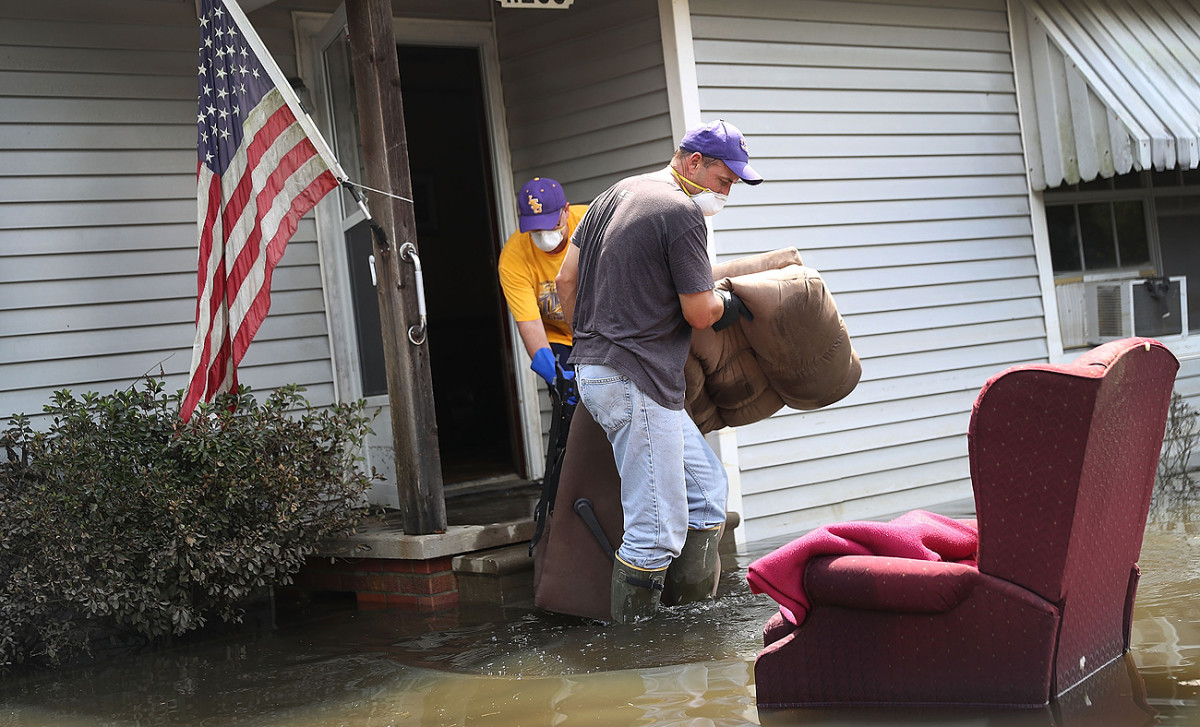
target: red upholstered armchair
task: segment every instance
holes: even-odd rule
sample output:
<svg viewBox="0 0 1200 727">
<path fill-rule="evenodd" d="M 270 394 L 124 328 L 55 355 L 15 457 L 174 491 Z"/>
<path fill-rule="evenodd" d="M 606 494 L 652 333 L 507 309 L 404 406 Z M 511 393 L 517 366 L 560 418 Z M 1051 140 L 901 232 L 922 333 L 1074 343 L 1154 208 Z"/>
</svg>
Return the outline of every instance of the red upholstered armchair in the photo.
<svg viewBox="0 0 1200 727">
<path fill-rule="evenodd" d="M 858 555 L 811 558 L 801 575 L 811 610 L 799 627 L 776 614 L 764 628 L 765 646 L 754 663 L 759 707 L 843 704 L 933 703 L 1044 705 L 1128 650 L 1142 539 L 1178 361 L 1162 344 L 1148 339 L 1126 339 L 1105 344 L 1064 365 L 1021 365 L 989 379 L 976 400 L 967 437 L 979 532 L 978 565 Z"/>
</svg>

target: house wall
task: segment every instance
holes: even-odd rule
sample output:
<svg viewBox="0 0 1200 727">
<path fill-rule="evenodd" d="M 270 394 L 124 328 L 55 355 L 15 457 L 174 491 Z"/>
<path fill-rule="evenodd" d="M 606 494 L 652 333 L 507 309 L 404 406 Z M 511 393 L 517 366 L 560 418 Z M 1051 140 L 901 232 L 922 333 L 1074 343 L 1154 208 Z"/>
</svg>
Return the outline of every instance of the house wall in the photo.
<svg viewBox="0 0 1200 727">
<path fill-rule="evenodd" d="M 568 11 L 539 11 L 496 8 L 495 23 L 515 189 L 534 176 L 549 176 L 562 184 L 570 202 L 585 204 L 621 178 L 664 166 L 673 149 L 660 28 L 656 0 L 613 0 L 602 3 L 577 1 Z"/>
<path fill-rule="evenodd" d="M 970 496 L 965 433 L 974 396 L 988 376 L 1012 364 L 1047 359 L 1047 350 L 1004 2 L 1000 0 L 888 2 L 773 0 L 738 5 L 736 16 L 717 0 L 691 0 L 691 14 L 702 117 L 730 119 L 747 135 L 754 165 L 768 181 L 759 187 L 735 189 L 729 207 L 714 219 L 718 257 L 724 259 L 787 246 L 799 247 L 807 264 L 823 272 L 863 362 L 862 382 L 847 400 L 810 414 L 787 410 L 737 432 L 746 528 L 750 539 L 787 535 L 832 520 L 875 516 Z"/>
<path fill-rule="evenodd" d="M 16 412 L 37 413 L 58 388 L 107 392 L 128 387 L 143 375 L 164 371 L 169 392 L 184 386 L 190 363 L 196 289 L 195 124 L 196 17 L 193 3 L 162 0 L 50 0 L 40 3 L 0 3 L 0 421 Z M 306 386 L 308 399 L 321 405 L 333 400 L 332 376 L 314 224 L 309 216 L 301 224 L 274 275 L 271 311 L 240 369 L 241 383 L 266 390 L 291 381 Z M 290 28 L 263 34 L 268 46 L 293 54 Z"/>
</svg>

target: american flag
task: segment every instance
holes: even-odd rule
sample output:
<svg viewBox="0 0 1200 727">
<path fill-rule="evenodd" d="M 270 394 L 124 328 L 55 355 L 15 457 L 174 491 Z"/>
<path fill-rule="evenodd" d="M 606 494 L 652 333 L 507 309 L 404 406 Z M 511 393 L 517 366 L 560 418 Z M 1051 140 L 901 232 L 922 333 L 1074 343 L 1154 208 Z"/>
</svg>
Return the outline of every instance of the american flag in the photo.
<svg viewBox="0 0 1200 727">
<path fill-rule="evenodd" d="M 237 387 L 236 369 L 269 310 L 271 275 L 299 221 L 338 181 L 284 98 L 293 92 L 233 0 L 201 0 L 200 7 L 201 40 L 198 68 L 198 162 L 197 181 L 199 248 L 196 330 L 188 387 L 181 408 L 180 417 L 187 422 L 198 403 Z"/>
</svg>

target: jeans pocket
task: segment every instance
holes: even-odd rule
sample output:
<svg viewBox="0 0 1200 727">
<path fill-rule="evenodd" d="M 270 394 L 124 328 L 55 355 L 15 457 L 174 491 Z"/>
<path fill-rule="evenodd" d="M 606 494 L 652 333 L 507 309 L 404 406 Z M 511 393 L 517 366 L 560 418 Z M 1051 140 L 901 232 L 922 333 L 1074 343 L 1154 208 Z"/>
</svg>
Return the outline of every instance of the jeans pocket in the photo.
<svg viewBox="0 0 1200 727">
<path fill-rule="evenodd" d="M 577 378 L 579 396 L 595 420 L 605 431 L 610 433 L 628 424 L 632 418 L 632 407 L 629 383 L 623 376 L 595 379 Z"/>
</svg>

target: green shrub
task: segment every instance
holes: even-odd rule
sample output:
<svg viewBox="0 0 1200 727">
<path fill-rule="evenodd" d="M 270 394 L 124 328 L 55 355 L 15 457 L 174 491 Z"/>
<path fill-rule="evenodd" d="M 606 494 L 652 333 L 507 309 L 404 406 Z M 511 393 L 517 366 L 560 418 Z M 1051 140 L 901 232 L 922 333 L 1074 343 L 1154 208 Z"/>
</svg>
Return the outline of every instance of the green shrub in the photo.
<svg viewBox="0 0 1200 727">
<path fill-rule="evenodd" d="M 178 396 L 164 395 L 162 381 L 151 378 L 138 387 L 106 396 L 59 391 L 44 411 L 53 419 L 47 431 L 34 431 L 27 417 L 17 415 L 0 439 L 0 666 L 42 657 L 53 664 L 86 648 L 96 628 L 134 630 L 150 640 L 195 629 L 212 616 L 238 621 L 247 596 L 266 586 L 288 583 L 320 538 L 351 532 L 361 516 L 360 499 L 373 478 L 358 470 L 355 461 L 370 424 L 362 402 L 314 410 L 293 385 L 276 391 L 260 405 L 245 387 L 198 409 L 188 424 L 178 418 Z"/>
<path fill-rule="evenodd" d="M 1173 392 L 1169 408 L 1163 443 L 1150 510 L 1151 519 L 1175 520 L 1185 515 L 1191 516 L 1189 510 L 1197 504 L 1197 496 L 1200 491 L 1192 476 L 1191 465 L 1192 454 L 1200 440 L 1200 414 L 1177 392 Z"/>
</svg>

